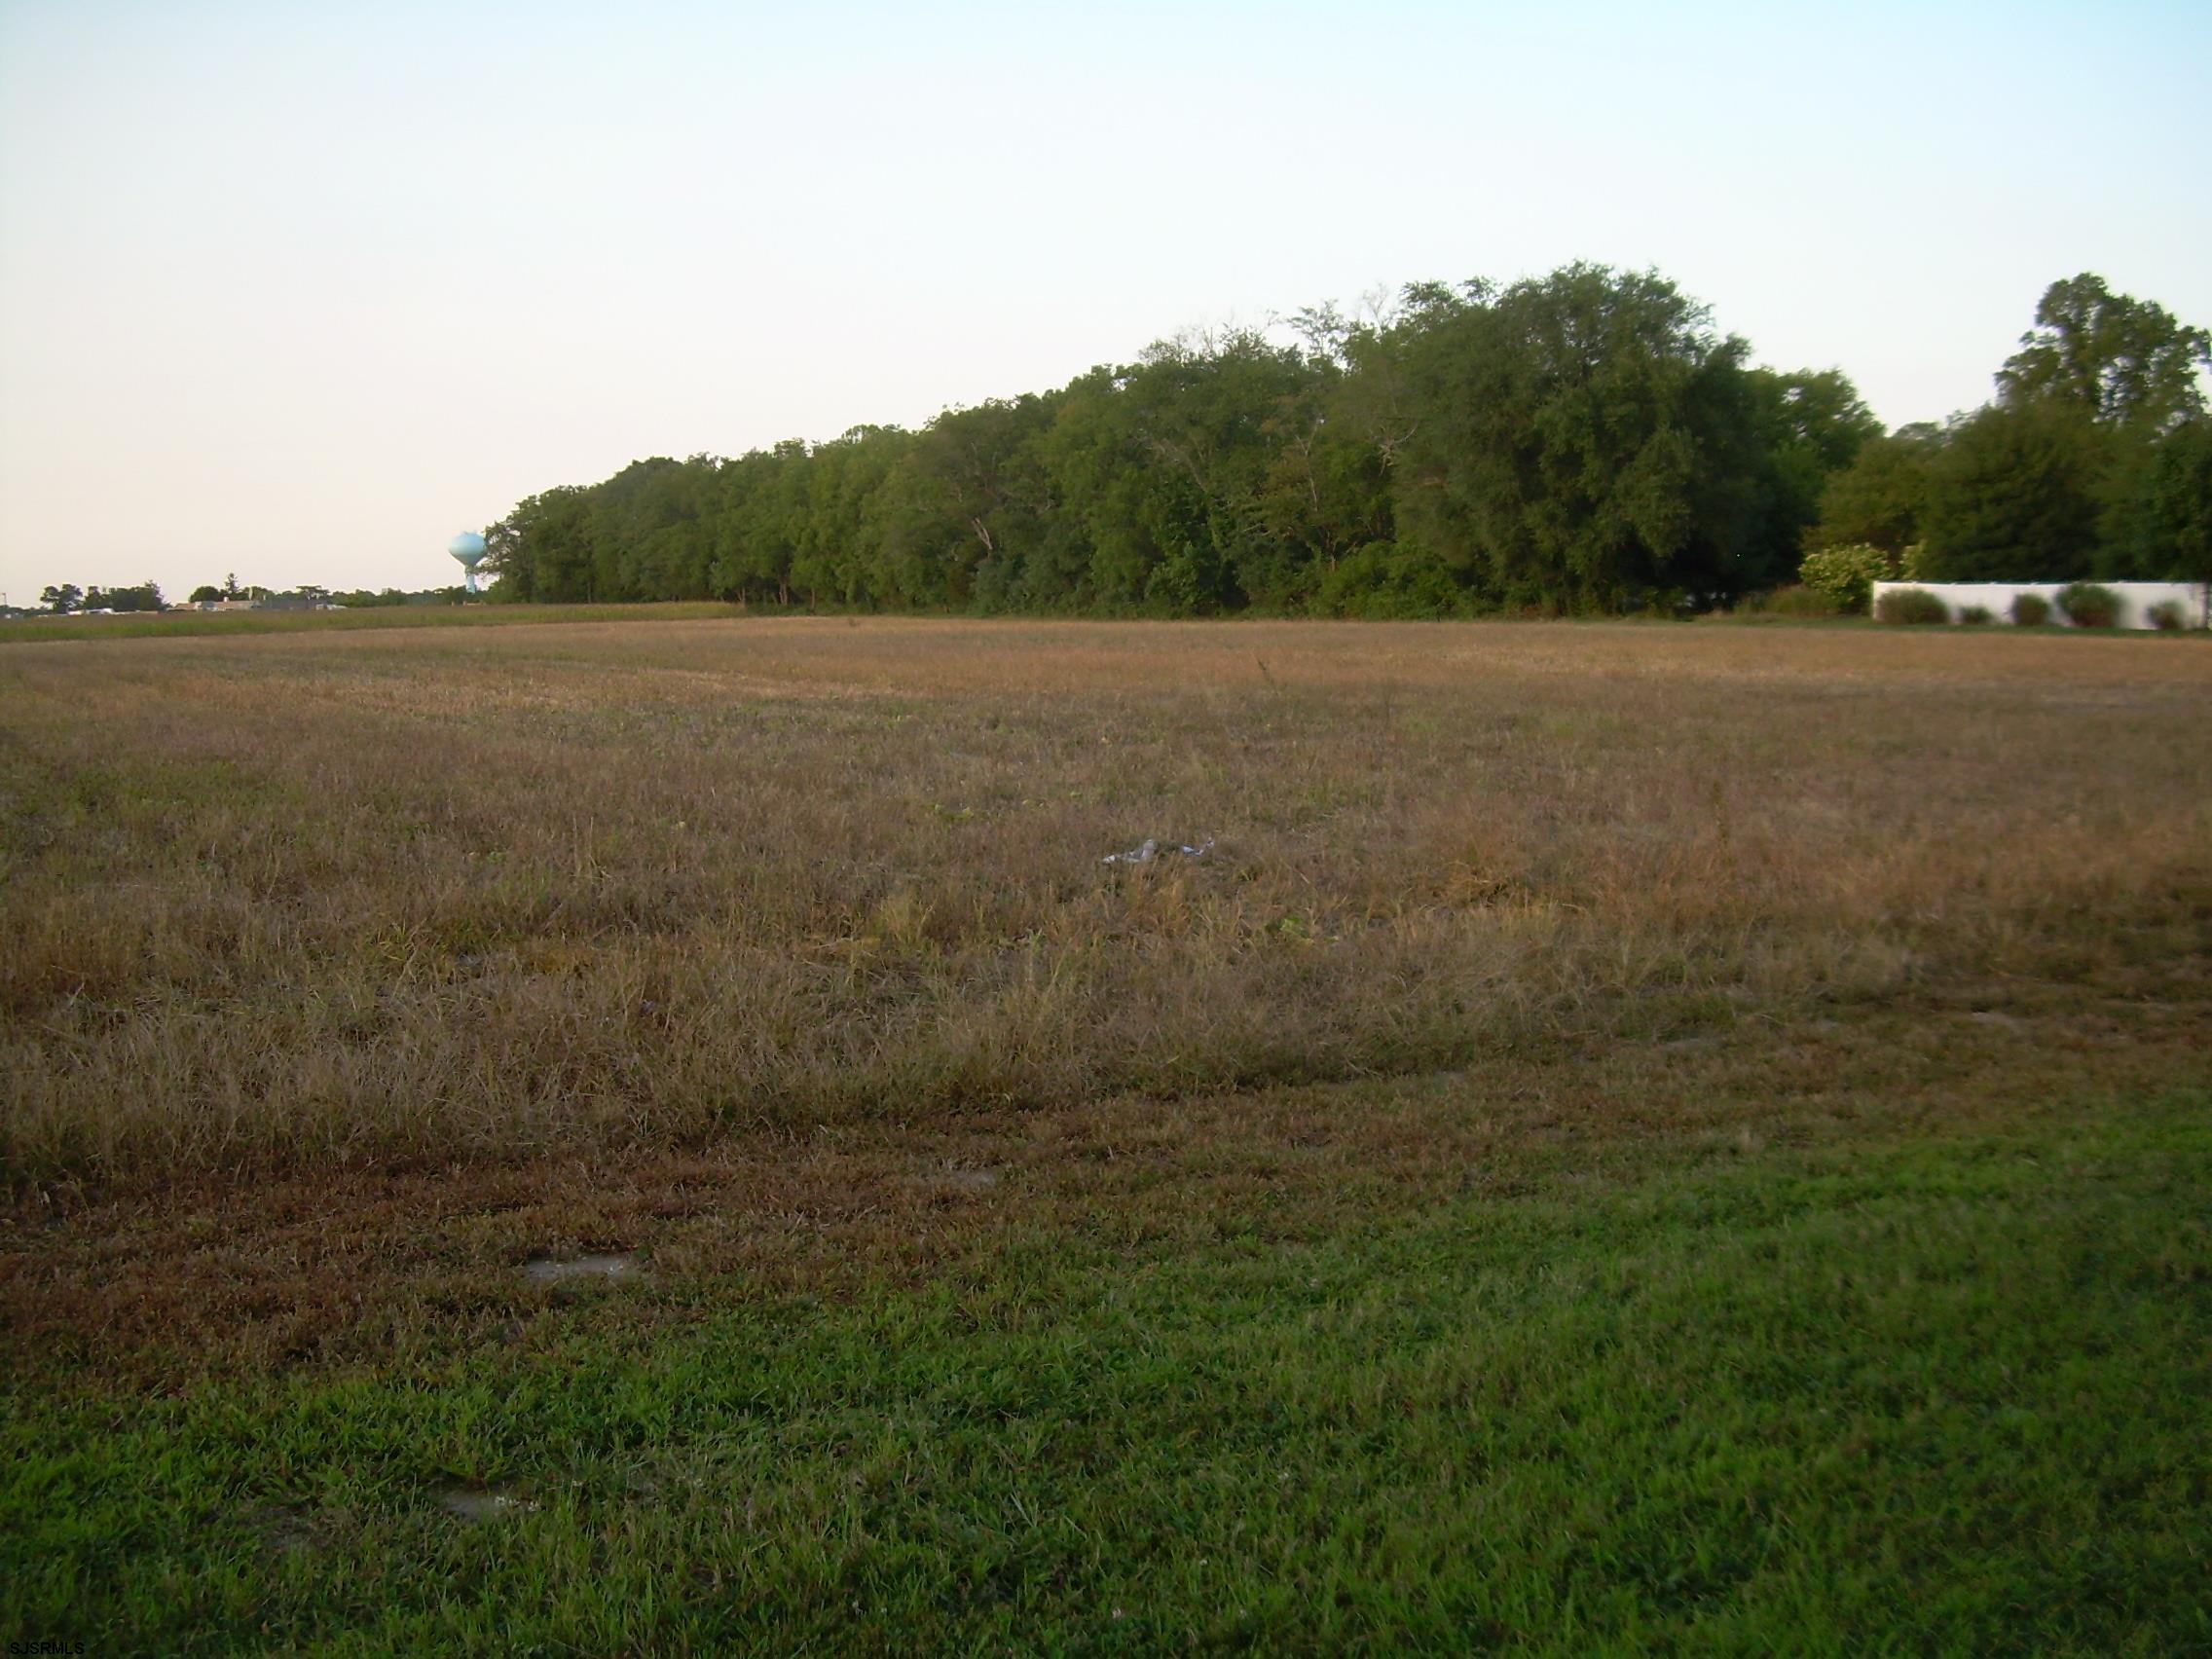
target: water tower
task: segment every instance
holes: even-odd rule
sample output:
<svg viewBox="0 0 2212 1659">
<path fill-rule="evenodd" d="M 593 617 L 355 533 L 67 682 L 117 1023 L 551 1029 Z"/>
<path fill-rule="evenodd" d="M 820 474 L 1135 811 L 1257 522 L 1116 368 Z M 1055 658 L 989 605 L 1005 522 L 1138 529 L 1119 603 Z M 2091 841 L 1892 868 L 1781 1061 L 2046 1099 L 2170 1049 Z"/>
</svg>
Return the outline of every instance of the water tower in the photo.
<svg viewBox="0 0 2212 1659">
<path fill-rule="evenodd" d="M 463 567 L 465 573 L 464 587 L 471 596 L 479 593 L 477 568 L 487 555 L 487 545 L 482 535 L 472 532 L 464 532 L 455 535 L 448 543 L 448 552 Z"/>
</svg>

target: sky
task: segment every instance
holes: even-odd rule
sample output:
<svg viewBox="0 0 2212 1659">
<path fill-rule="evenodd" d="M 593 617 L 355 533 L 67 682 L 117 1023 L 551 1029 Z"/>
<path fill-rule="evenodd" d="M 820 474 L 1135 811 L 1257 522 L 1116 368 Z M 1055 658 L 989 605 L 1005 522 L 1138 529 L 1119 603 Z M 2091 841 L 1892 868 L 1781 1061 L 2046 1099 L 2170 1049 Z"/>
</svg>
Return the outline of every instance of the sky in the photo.
<svg viewBox="0 0 2212 1659">
<path fill-rule="evenodd" d="M 1776 368 L 1841 367 L 1887 424 L 1937 418 L 1981 403 L 2049 281 L 2086 270 L 2194 323 L 2212 323 L 2212 4 L 1982 5 L 1086 5 L 409 4 L 0 1 L 0 594 L 24 605 L 46 584 L 160 582 L 172 599 L 204 582 L 426 587 L 457 578 L 444 543 L 546 487 L 594 481 L 645 455 L 729 454 L 1053 386 L 1191 325 L 1250 324 L 1410 280 L 1535 276 L 1575 258 L 1663 272 Z"/>
</svg>

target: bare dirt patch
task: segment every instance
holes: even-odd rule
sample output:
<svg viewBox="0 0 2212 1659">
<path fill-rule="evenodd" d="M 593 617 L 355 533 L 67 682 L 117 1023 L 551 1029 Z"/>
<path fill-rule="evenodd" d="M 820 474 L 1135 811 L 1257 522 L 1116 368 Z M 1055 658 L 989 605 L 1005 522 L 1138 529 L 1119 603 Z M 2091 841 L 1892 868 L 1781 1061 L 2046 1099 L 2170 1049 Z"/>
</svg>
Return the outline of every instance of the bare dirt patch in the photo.
<svg viewBox="0 0 2212 1659">
<path fill-rule="evenodd" d="M 510 1490 L 470 1486 L 456 1486 L 444 1489 L 437 1494 L 439 1507 L 451 1516 L 472 1525 L 483 1525 L 535 1510 L 539 1505 Z"/>
<path fill-rule="evenodd" d="M 645 1269 L 634 1254 L 627 1253 L 594 1253 L 569 1258 L 540 1258 L 528 1261 L 517 1270 L 526 1282 L 541 1285 L 601 1281 L 614 1283 L 637 1281 L 645 1277 Z"/>
</svg>

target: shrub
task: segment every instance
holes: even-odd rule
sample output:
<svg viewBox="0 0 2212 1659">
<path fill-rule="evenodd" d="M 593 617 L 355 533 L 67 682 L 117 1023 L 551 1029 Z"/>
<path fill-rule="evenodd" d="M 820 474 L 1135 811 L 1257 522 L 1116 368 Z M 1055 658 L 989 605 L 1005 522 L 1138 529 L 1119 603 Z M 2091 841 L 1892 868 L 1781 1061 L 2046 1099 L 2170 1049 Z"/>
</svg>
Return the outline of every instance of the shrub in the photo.
<svg viewBox="0 0 2212 1659">
<path fill-rule="evenodd" d="M 1969 625 L 1987 625 L 1994 620 L 1993 613 L 1985 607 L 1978 605 L 1971 605 L 1961 608 L 1956 619 L 1959 623 Z"/>
<path fill-rule="evenodd" d="M 1844 607 L 1833 594 L 1807 584 L 1796 584 L 1783 587 L 1752 597 L 1743 608 L 1752 614 L 1782 617 L 1825 617 L 1836 615 Z"/>
<path fill-rule="evenodd" d="M 1414 545 L 1382 541 L 1369 543 L 1344 558 L 1321 580 L 1309 608 L 1317 614 L 1380 619 L 1439 617 L 1465 613 L 1467 597 L 1443 560 Z"/>
<path fill-rule="evenodd" d="M 2052 608 L 2049 602 L 2041 595 L 2030 592 L 2024 592 L 2015 596 L 2010 608 L 2012 621 L 2019 626 L 2041 626 L 2047 622 Z"/>
<path fill-rule="evenodd" d="M 2147 612 L 2150 621 L 2157 630 L 2172 632 L 2184 630 L 2188 625 L 2185 609 L 2178 601 L 2166 600 L 2152 606 Z"/>
<path fill-rule="evenodd" d="M 2071 622 L 2083 628 L 2110 628 L 2118 622 L 2120 607 L 2120 598 L 2108 588 L 2093 583 L 2076 582 L 2063 589 L 2058 596 L 2058 607 Z"/>
<path fill-rule="evenodd" d="M 1923 589 L 1905 588 L 1891 590 L 1881 596 L 1875 610 L 1877 620 L 1891 624 L 1940 624 L 1949 621 L 1949 611 L 1940 598 Z"/>
<path fill-rule="evenodd" d="M 1799 577 L 1804 586 L 1827 597 L 1838 609 L 1856 613 L 1865 611 L 1874 580 L 1910 579 L 1917 574 L 1918 546 L 1909 547 L 1896 554 L 1868 544 L 1846 544 L 1811 553 L 1800 563 Z"/>
</svg>

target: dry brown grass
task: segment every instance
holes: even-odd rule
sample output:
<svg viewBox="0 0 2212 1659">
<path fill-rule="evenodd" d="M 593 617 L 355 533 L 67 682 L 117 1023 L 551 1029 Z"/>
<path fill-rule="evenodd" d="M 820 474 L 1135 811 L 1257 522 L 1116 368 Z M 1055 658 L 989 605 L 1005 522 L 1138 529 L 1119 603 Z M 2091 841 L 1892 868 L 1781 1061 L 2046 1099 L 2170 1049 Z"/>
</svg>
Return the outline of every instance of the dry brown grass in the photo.
<svg viewBox="0 0 2212 1659">
<path fill-rule="evenodd" d="M 1194 1099 L 1239 1088 L 1419 1072 L 1734 1027 L 1971 981 L 2196 990 L 2212 910 L 2212 655 L 2186 641 L 1596 626 L 858 622 L 829 619 L 86 642 L 0 647 L 0 1049 L 7 1168 L 25 1190 L 230 1173 L 664 1153 L 732 1131 L 1069 1111 L 1111 1098 Z M 1119 871 L 1099 859 L 1150 836 L 1220 838 L 1208 860 Z"/>
<path fill-rule="evenodd" d="M 591 1303 L 597 1325 L 647 1330 L 764 1297 L 863 1298 L 886 1285 L 949 1284 L 1007 1314 L 1009 1261 L 1102 1250 L 1139 1260 L 1234 1248 L 1295 1249 L 1372 1231 L 1454 1199 L 1567 1193 L 1788 1147 L 1878 1143 L 1930 1128 L 1993 1131 L 2018 1118 L 2024 1091 L 2061 1100 L 2161 1092 L 2202 1067 L 2208 1006 L 2150 1005 L 2103 986 L 2029 1004 L 2024 1016 L 1992 1016 L 1983 985 L 1919 998 L 1855 1021 L 1745 1026 L 1732 1034 L 1494 1060 L 1468 1074 L 1260 1089 L 1162 1101 L 1127 1094 L 1036 1110 L 992 1109 L 724 1137 L 697 1149 L 640 1147 L 440 1167 L 305 1169 L 240 1186 L 218 1172 L 182 1175 L 161 1192 L 18 1207 L 0 1217 L 0 1324 L 48 1365 L 66 1361 L 170 1382 L 214 1369 L 245 1375 L 306 1363 L 375 1364 L 405 1355 L 564 1341 L 568 1292 L 528 1285 L 515 1269 L 534 1256 L 641 1250 L 669 1296 Z"/>
</svg>

